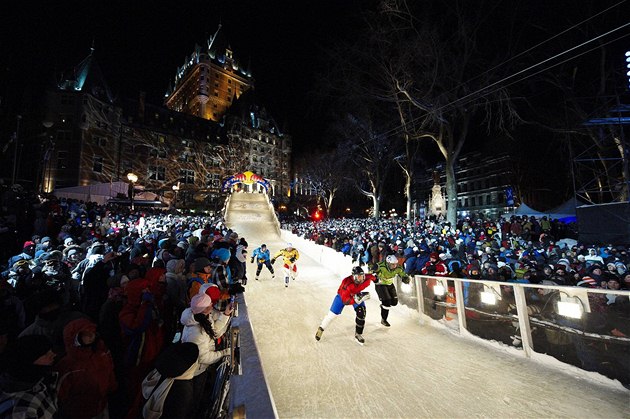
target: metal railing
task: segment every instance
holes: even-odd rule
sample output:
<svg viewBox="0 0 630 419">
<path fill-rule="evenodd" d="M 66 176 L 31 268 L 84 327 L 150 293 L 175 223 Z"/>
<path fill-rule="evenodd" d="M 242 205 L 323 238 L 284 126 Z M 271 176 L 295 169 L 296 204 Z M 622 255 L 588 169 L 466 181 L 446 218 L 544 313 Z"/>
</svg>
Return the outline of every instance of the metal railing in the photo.
<svg viewBox="0 0 630 419">
<path fill-rule="evenodd" d="M 598 372 L 612 379 L 616 379 L 626 386 L 630 386 L 630 291 L 618 291 L 577 287 L 519 283 L 427 276 L 416 276 L 409 285 L 397 282 L 400 303 L 419 310 L 424 319 L 428 318 L 442 323 L 461 334 L 469 334 L 485 340 L 496 341 L 521 350 L 524 356 L 531 357 L 537 354 L 545 354 L 585 370 Z"/>
</svg>

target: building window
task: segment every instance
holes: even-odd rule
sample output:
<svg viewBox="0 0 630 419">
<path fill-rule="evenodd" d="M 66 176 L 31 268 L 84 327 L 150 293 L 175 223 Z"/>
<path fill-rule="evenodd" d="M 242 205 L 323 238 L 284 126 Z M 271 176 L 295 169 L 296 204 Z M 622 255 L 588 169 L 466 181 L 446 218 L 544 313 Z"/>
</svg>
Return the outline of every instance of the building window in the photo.
<svg viewBox="0 0 630 419">
<path fill-rule="evenodd" d="M 102 173 L 103 171 L 103 166 L 104 160 L 102 156 L 94 156 L 93 159 L 93 172 L 98 173 Z"/>
<path fill-rule="evenodd" d="M 206 187 L 211 188 L 219 188 L 220 186 L 220 175 L 216 173 L 210 173 L 206 174 Z"/>
<path fill-rule="evenodd" d="M 195 175 L 194 170 L 186 169 L 180 169 L 180 182 L 184 184 L 194 184 L 195 182 Z"/>
<path fill-rule="evenodd" d="M 165 174 L 165 167 L 161 166 L 149 166 L 148 169 L 148 178 L 152 180 L 163 181 L 164 181 L 166 177 Z"/>
<path fill-rule="evenodd" d="M 167 154 L 165 149 L 158 149 L 152 148 L 150 152 L 150 153 L 152 157 L 165 158 L 167 157 Z"/>
<path fill-rule="evenodd" d="M 469 206 L 469 202 L 468 198 L 465 198 L 464 203 L 464 207 L 468 208 Z"/>
<path fill-rule="evenodd" d="M 95 144 L 101 147 L 106 147 L 107 145 L 107 138 L 99 136 L 95 136 L 94 138 L 93 136 L 94 142 Z"/>
<path fill-rule="evenodd" d="M 490 205 L 491 203 L 491 195 L 489 194 L 487 195 L 486 196 L 486 205 Z"/>
<path fill-rule="evenodd" d="M 57 169 L 62 170 L 66 169 L 67 168 L 68 160 L 68 151 L 63 150 L 59 150 L 57 153 Z"/>
<path fill-rule="evenodd" d="M 166 137 L 163 135 L 158 135 L 158 143 L 160 144 L 164 144 L 166 140 Z M 171 122 L 173 122 L 173 118 L 171 118 Z"/>
<path fill-rule="evenodd" d="M 476 205 L 476 197 L 472 197 L 471 200 L 471 207 L 477 206 Z"/>
</svg>

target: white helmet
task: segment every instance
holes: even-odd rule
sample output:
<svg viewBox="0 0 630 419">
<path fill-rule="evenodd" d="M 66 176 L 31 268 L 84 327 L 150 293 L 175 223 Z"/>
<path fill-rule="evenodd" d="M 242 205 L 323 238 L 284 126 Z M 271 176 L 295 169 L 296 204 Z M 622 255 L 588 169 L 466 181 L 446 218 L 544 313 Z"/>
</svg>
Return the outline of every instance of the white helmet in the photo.
<svg viewBox="0 0 630 419">
<path fill-rule="evenodd" d="M 293 248 L 292 243 L 288 242 L 286 245 L 287 250 L 288 249 L 292 249 Z"/>
<path fill-rule="evenodd" d="M 398 260 L 396 256 L 394 255 L 390 255 L 386 257 L 386 263 L 390 264 L 394 264 L 396 265 L 398 264 Z"/>
</svg>

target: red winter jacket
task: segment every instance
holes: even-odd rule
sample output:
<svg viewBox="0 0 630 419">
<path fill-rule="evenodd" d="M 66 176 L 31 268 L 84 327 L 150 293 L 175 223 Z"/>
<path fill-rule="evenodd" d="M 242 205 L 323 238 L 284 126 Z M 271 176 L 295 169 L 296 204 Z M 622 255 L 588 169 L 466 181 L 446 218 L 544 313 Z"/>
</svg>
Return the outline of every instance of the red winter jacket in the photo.
<svg viewBox="0 0 630 419">
<path fill-rule="evenodd" d="M 365 279 L 362 283 L 358 284 L 355 283 L 352 275 L 349 276 L 343 279 L 339 288 L 338 293 L 342 300 L 345 305 L 354 304 L 354 296 L 366 288 L 370 285 L 372 281 L 376 282 L 376 277 L 371 274 L 365 274 Z"/>
<path fill-rule="evenodd" d="M 63 332 L 66 354 L 55 367 L 63 378 L 59 387 L 58 396 L 61 417 L 68 418 L 91 418 L 101 413 L 107 405 L 108 395 L 116 389 L 117 385 L 114 373 L 114 366 L 112 357 L 102 340 L 98 339 L 92 346 L 80 346 L 78 342 L 78 335 L 82 332 L 96 332 L 96 325 L 88 319 L 81 318 L 69 322 L 65 327 Z"/>
</svg>

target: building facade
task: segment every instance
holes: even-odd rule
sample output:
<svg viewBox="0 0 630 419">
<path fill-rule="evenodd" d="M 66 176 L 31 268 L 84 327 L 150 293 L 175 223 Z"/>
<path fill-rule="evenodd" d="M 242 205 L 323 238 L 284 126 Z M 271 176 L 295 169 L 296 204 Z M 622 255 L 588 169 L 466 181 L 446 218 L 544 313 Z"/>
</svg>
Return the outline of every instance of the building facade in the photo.
<svg viewBox="0 0 630 419">
<path fill-rule="evenodd" d="M 197 116 L 206 120 L 219 121 L 226 112 L 240 96 L 255 85 L 250 71 L 243 68 L 238 61 L 234 58 L 232 49 L 224 42 L 224 38 L 221 33 L 221 24 L 215 34 L 209 38 L 205 47 L 196 45 L 192 54 L 185 58 L 183 65 L 177 69 L 173 83 L 167 90 L 164 103 L 167 108 L 175 111 Z"/>
<path fill-rule="evenodd" d="M 455 170 L 457 185 L 458 216 L 473 216 L 481 215 L 488 217 L 495 218 L 506 212 L 511 212 L 515 203 L 508 200 L 508 195 L 516 196 L 516 187 L 514 183 L 513 162 L 509 155 L 503 154 L 492 156 L 480 153 L 472 153 L 461 156 Z M 447 180 L 443 166 L 439 165 L 426 171 L 426 178 L 419 185 L 419 194 L 421 206 L 426 206 L 436 178 L 439 175 L 439 183 L 443 188 Z"/>
<path fill-rule="evenodd" d="M 271 187 L 270 193 L 278 199 L 286 199 L 289 194 L 290 184 L 292 138 L 280 130 L 278 125 L 266 109 L 254 95 L 255 85 L 251 72 L 241 66 L 223 36 L 220 25 L 215 34 L 208 39 L 206 47 L 196 46 L 192 54 L 185 59 L 185 63 L 177 70 L 174 81 L 165 94 L 165 106 L 170 109 L 212 121 L 217 121 L 226 127 L 229 147 L 233 150 L 239 150 L 244 156 L 232 156 L 236 161 L 236 173 L 250 171 L 269 180 Z"/>
<path fill-rule="evenodd" d="M 142 92 L 137 99 L 114 100 L 92 52 L 77 66 L 70 70 L 57 85 L 48 90 L 41 115 L 31 117 L 30 144 L 23 140 L 22 149 L 30 150 L 20 154 L 21 179 L 32 177 L 37 189 L 48 193 L 59 188 L 128 180 L 126 175 L 132 171 L 137 177 L 136 189 L 153 192 L 168 202 L 177 200 L 180 205 L 207 204 L 219 198 L 224 180 L 236 173 L 251 171 L 269 180 L 271 187 L 270 193 L 278 199 L 287 197 L 289 188 L 291 152 L 291 137 L 281 132 L 277 124 L 253 95 L 253 79 L 250 73 L 241 69 L 228 46 L 219 53 L 218 32 L 208 42 L 207 51 L 196 47 L 194 52 L 178 70 L 174 86 L 166 96 L 165 106 L 148 105 Z"/>
</svg>

